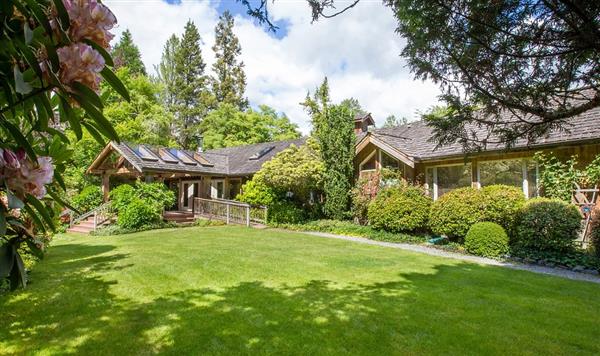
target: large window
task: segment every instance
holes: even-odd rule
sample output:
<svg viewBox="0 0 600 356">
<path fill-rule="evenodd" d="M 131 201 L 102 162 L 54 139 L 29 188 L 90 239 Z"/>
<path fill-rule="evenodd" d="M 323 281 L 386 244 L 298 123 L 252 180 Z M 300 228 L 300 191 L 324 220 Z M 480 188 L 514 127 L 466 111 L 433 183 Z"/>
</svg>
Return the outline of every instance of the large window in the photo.
<svg viewBox="0 0 600 356">
<path fill-rule="evenodd" d="M 426 174 L 427 185 L 431 196 L 435 199 L 439 198 L 444 194 L 454 189 L 471 186 L 472 174 L 471 164 L 467 162 L 467 164 L 433 167 L 427 169 Z"/>
<path fill-rule="evenodd" d="M 376 161 L 377 163 L 376 151 L 374 151 L 359 165 L 359 169 L 362 173 L 362 171 L 371 171 L 376 170 Z"/>
<path fill-rule="evenodd" d="M 396 159 L 392 157 L 383 151 L 381 153 L 381 163 L 383 168 L 398 170 L 402 168 L 401 163 Z"/>
<path fill-rule="evenodd" d="M 482 187 L 496 184 L 500 184 L 519 187 L 523 189 L 524 193 L 529 197 L 533 197 L 537 196 L 537 172 L 536 163 L 530 160 L 500 160 L 496 161 L 481 162 L 478 164 L 479 170 L 479 182 Z"/>
</svg>

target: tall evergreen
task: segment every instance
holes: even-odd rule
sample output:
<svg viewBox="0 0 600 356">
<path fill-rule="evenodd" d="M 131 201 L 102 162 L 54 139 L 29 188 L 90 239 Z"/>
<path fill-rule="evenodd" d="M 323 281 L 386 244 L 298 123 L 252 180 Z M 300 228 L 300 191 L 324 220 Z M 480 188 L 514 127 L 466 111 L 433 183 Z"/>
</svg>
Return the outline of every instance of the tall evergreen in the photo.
<svg viewBox="0 0 600 356">
<path fill-rule="evenodd" d="M 237 58 L 241 53 L 241 47 L 237 36 L 233 33 L 234 19 L 228 11 L 225 11 L 220 18 L 215 30 L 215 44 L 212 49 L 215 53 L 216 60 L 212 67 L 215 75 L 212 79 L 212 89 L 214 97 L 218 103 L 227 103 L 235 106 L 242 110 L 246 109 L 248 105 L 248 100 L 244 97 L 246 86 L 246 78 L 244 70 L 244 63 Z"/>
<path fill-rule="evenodd" d="M 114 46 L 112 55 L 116 66 L 120 68 L 124 66 L 128 68 L 130 74 L 139 74 L 146 75 L 146 69 L 142 61 L 140 51 L 133 41 L 131 32 L 127 28 L 123 33 L 118 43 Z"/>
<path fill-rule="evenodd" d="M 205 74 L 205 69 L 206 65 L 203 59 L 201 49 L 201 37 L 195 24 L 190 20 L 186 24 L 184 33 L 174 52 L 173 60 L 174 64 L 173 83 L 174 87 L 173 96 L 173 112 L 175 116 L 174 129 L 174 133 L 179 144 L 184 148 L 194 148 L 196 143 L 194 137 L 198 131 L 198 125 L 207 112 L 206 102 L 208 78 Z"/>
<path fill-rule="evenodd" d="M 355 135 L 353 129 L 353 118 L 356 111 L 356 106 L 353 101 L 348 100 L 336 105 L 331 103 L 327 78 L 316 91 L 313 97 L 308 96 L 303 104 L 311 116 L 313 127 L 312 135 L 317 141 L 320 147 L 321 154 L 325 167 L 324 185 L 325 201 L 323 208 L 325 214 L 330 218 L 343 219 L 348 211 L 350 203 L 350 197 L 349 193 L 352 187 Z"/>
<path fill-rule="evenodd" d="M 177 92 L 175 82 L 176 73 L 175 64 L 175 55 L 180 43 L 179 39 L 174 33 L 164 45 L 161 60 L 158 66 L 155 66 L 159 81 L 163 84 L 163 89 L 161 95 L 161 100 L 164 106 L 168 108 L 170 111 L 174 111 L 175 97 Z"/>
</svg>

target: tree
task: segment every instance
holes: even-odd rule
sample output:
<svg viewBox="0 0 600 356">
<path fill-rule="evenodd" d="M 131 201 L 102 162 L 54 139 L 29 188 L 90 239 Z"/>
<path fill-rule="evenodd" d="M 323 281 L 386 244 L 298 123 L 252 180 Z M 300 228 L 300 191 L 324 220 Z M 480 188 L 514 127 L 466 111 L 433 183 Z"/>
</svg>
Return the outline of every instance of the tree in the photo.
<svg viewBox="0 0 600 356">
<path fill-rule="evenodd" d="M 244 96 L 246 85 L 246 78 L 244 70 L 244 62 L 238 62 L 237 58 L 241 53 L 241 47 L 237 37 L 233 32 L 234 20 L 229 11 L 225 11 L 220 17 L 217 25 L 215 28 L 215 44 L 212 48 L 215 53 L 216 60 L 213 65 L 213 69 L 215 76 L 212 80 L 212 86 L 213 94 L 218 103 L 226 103 L 234 105 L 240 110 L 246 109 L 248 105 L 248 100 Z"/>
<path fill-rule="evenodd" d="M 394 127 L 406 124 L 408 123 L 408 119 L 406 117 L 396 118 L 396 116 L 392 114 L 387 117 L 386 118 L 383 127 L 386 128 Z"/>
<path fill-rule="evenodd" d="M 118 43 L 114 47 L 112 53 L 115 63 L 115 67 L 118 68 L 125 66 L 129 68 L 130 74 L 139 74 L 146 75 L 146 69 L 142 61 L 139 49 L 133 41 L 131 32 L 127 28 L 123 33 Z"/>
<path fill-rule="evenodd" d="M 209 113 L 204 119 L 200 125 L 200 129 L 202 133 L 204 148 L 209 149 L 234 146 L 299 138 L 300 136 L 297 125 L 291 123 L 286 115 L 279 115 L 271 108 L 265 105 L 260 106 L 258 112 L 250 108 L 244 112 L 239 110 L 233 104 L 222 103 L 214 110 Z"/>
<path fill-rule="evenodd" d="M 0 170 L 0 271 L 0 279 L 7 279 L 12 289 L 26 285 L 27 278 L 20 249 L 24 248 L 37 257 L 43 256 L 44 241 L 55 229 L 60 209 L 68 205 L 63 199 L 65 187 L 63 174 L 72 153 L 68 148 L 69 139 L 56 127 L 69 126 L 75 133 L 75 140 L 80 139 L 85 131 L 99 141 L 106 139 L 119 140 L 118 135 L 102 113 L 103 99 L 96 94 L 102 77 L 124 98 L 129 99 L 127 90 L 112 71 L 113 61 L 107 51 L 112 35 L 110 31 L 116 23 L 116 18 L 106 6 L 96 0 L 68 2 L 68 9 L 62 1 L 3 0 L 0 6 L 0 21 L 4 28 L 0 36 L 0 68 Z"/>
<path fill-rule="evenodd" d="M 177 90 L 175 80 L 176 76 L 175 59 L 175 53 L 177 52 L 179 45 L 179 39 L 174 33 L 167 41 L 163 48 L 163 52 L 161 58 L 161 62 L 154 68 L 158 74 L 158 79 L 163 85 L 163 90 L 160 95 L 162 103 L 171 111 L 174 111 L 175 99 Z"/>
<path fill-rule="evenodd" d="M 443 90 L 440 98 L 449 108 L 445 117 L 424 117 L 434 129 L 434 138 L 442 145 L 459 141 L 467 150 L 484 148 L 489 143 L 512 144 L 521 137 L 531 141 L 543 136 L 552 129 L 568 129 L 569 119 L 600 105 L 600 1 L 549 0 L 545 1 L 513 0 L 488 1 L 418 0 L 386 0 L 385 4 L 391 7 L 398 21 L 397 32 L 407 41 L 402 53 L 417 79 L 432 80 Z M 313 21 L 338 15 L 355 6 L 361 0 L 356 0 L 337 11 L 335 0 L 306 0 L 312 9 Z M 261 0 L 255 6 L 246 0 L 238 0 L 248 8 L 248 14 L 275 30 L 268 13 L 267 0 Z M 478 131 L 489 132 L 486 136 L 477 135 Z"/>
<path fill-rule="evenodd" d="M 313 125 L 312 133 L 319 145 L 322 158 L 325 166 L 324 189 L 325 196 L 324 213 L 331 218 L 343 219 L 348 211 L 350 202 L 350 193 L 353 183 L 353 166 L 355 135 L 353 129 L 353 120 L 356 108 L 351 105 L 345 104 L 333 105 L 330 101 L 328 82 L 326 77 L 324 81 L 315 92 L 312 98 L 308 95 L 303 105 L 311 116 Z"/>
<path fill-rule="evenodd" d="M 174 134 L 180 146 L 187 149 L 195 147 L 196 143 L 194 139 L 198 132 L 198 125 L 206 114 L 207 110 L 206 103 L 206 98 L 209 93 L 207 89 L 208 79 L 205 73 L 205 64 L 200 47 L 201 43 L 201 37 L 194 23 L 190 20 L 186 24 L 184 33 L 174 53 L 173 78 L 174 89 L 173 96 L 174 127 L 175 131 Z"/>
</svg>

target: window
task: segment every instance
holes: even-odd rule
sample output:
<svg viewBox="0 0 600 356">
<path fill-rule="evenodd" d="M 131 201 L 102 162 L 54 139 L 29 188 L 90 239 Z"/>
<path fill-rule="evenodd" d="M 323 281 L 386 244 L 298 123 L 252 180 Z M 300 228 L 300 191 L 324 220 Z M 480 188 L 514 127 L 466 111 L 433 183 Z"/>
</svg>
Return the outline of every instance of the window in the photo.
<svg viewBox="0 0 600 356">
<path fill-rule="evenodd" d="M 397 170 L 401 168 L 401 163 L 397 160 L 386 153 L 382 151 L 381 153 L 382 167 L 384 168 Z"/>
<path fill-rule="evenodd" d="M 472 174 L 471 163 L 458 165 L 433 167 L 426 169 L 426 182 L 429 193 L 434 200 L 440 197 L 444 194 L 454 189 L 471 186 L 472 178 Z"/>
<path fill-rule="evenodd" d="M 497 161 L 479 162 L 479 180 L 481 187 L 496 184 L 502 184 L 512 186 L 521 187 L 528 197 L 533 197 L 537 196 L 537 170 L 536 163 L 530 160 L 501 160 Z"/>
<path fill-rule="evenodd" d="M 238 194 L 240 193 L 241 181 L 239 180 L 231 180 L 229 186 L 230 184 L 229 193 L 229 199 L 235 199 Z"/>
<path fill-rule="evenodd" d="M 223 199 L 224 197 L 224 181 L 222 180 L 212 180 L 211 183 L 211 198 L 216 199 Z"/>
<path fill-rule="evenodd" d="M 368 171 L 375 170 L 376 168 L 376 151 L 374 151 L 360 164 L 359 169 L 361 171 Z"/>
</svg>

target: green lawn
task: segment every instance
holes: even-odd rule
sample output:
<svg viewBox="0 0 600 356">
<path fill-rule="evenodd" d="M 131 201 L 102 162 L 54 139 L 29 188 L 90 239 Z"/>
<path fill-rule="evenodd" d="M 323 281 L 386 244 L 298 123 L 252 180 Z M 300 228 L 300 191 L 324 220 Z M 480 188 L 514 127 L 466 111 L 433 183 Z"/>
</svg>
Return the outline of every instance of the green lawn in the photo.
<svg viewBox="0 0 600 356">
<path fill-rule="evenodd" d="M 0 354 L 178 354 L 381 354 L 600 354 L 600 285 L 472 264 L 392 249 L 281 231 L 247 229 L 240 226 L 162 230 L 110 237 L 58 235 L 43 262 L 38 264 L 32 276 L 34 282 L 25 290 L 0 298 Z"/>
</svg>

